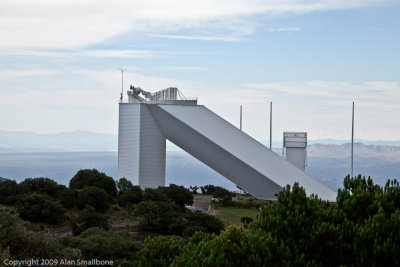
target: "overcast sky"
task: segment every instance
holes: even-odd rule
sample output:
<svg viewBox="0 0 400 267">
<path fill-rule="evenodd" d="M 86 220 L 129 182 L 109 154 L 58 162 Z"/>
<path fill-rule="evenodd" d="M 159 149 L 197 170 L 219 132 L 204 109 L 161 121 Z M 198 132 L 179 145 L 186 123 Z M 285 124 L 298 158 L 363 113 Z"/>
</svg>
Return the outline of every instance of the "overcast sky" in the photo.
<svg viewBox="0 0 400 267">
<path fill-rule="evenodd" d="M 121 67 L 125 69 L 124 91 L 132 84 L 153 92 L 172 86 L 178 87 L 186 96 L 195 96 L 206 106 L 235 125 L 239 125 L 239 106 L 243 105 L 244 130 L 257 139 L 269 139 L 269 102 L 273 100 L 273 139 L 280 140 L 284 131 L 308 131 L 310 139 L 351 139 L 351 102 L 356 101 L 355 137 L 372 140 L 400 140 L 400 1 L 380 0 L 281 0 L 259 1 L 253 0 L 193 1 L 187 0 L 151 1 L 108 1 L 0 0 L 0 130 L 12 130 L 51 133 L 79 130 L 108 133 L 118 133 L 118 101 L 121 88 Z"/>
</svg>

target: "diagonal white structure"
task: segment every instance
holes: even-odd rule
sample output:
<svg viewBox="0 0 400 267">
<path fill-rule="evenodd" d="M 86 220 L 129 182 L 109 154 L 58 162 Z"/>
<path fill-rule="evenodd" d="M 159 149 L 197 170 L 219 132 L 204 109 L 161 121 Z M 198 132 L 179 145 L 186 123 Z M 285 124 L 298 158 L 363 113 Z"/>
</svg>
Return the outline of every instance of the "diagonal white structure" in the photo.
<svg viewBox="0 0 400 267">
<path fill-rule="evenodd" d="M 251 137 L 226 121 L 205 107 L 198 105 L 186 105 L 147 103 L 120 103 L 119 129 L 118 174 L 119 178 L 125 177 L 134 183 L 143 187 L 156 187 L 165 185 L 165 150 L 166 138 L 175 144 L 254 196 L 261 199 L 276 199 L 276 194 L 288 184 L 293 185 L 296 181 L 305 188 L 307 194 L 316 194 L 323 200 L 336 201 L 336 193 L 317 181 L 300 169 L 279 156 Z"/>
</svg>

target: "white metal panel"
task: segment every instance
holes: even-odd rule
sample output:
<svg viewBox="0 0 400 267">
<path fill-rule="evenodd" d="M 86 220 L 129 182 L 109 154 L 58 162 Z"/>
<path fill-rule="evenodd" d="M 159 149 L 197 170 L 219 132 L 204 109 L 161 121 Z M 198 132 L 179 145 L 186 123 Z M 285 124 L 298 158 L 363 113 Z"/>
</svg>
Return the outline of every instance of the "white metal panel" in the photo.
<svg viewBox="0 0 400 267">
<path fill-rule="evenodd" d="M 285 148 L 285 159 L 287 160 L 297 167 L 303 170 L 305 169 L 305 167 L 306 161 L 305 163 L 306 157 L 306 150 L 305 148 L 297 147 L 299 148 L 291 147 L 289 148 Z"/>
<path fill-rule="evenodd" d="M 146 104 L 140 104 L 140 146 L 139 179 L 139 185 L 144 188 L 149 187 L 154 188 L 165 185 L 165 172 L 166 150 L 166 139 L 160 130 Z"/>
<path fill-rule="evenodd" d="M 132 103 L 128 104 L 120 104 L 119 123 L 118 158 L 118 178 L 124 177 L 130 180 L 135 185 L 139 185 L 142 187 L 156 187 L 165 185 L 165 166 L 166 140 L 164 136 L 161 132 L 148 109 L 146 104 Z"/>
<path fill-rule="evenodd" d="M 119 104 L 119 121 L 118 144 L 118 178 L 124 177 L 131 181 L 134 185 L 139 183 L 139 159 L 140 137 L 139 131 L 140 113 L 140 108 L 139 104 Z"/>
<path fill-rule="evenodd" d="M 165 136 L 174 143 L 182 148 L 220 173 L 257 197 L 269 199 L 274 197 L 275 193 L 288 184 L 292 185 L 296 182 L 303 186 L 308 194 L 313 193 L 324 199 L 335 201 L 337 194 L 292 164 L 283 159 L 249 136 L 203 106 L 154 105 L 148 105 L 153 115 Z"/>
<path fill-rule="evenodd" d="M 307 144 L 308 143 L 300 142 L 286 142 L 284 147 L 289 148 L 291 147 L 296 148 L 306 148 Z"/>
<path fill-rule="evenodd" d="M 257 197 L 267 199 L 275 199 L 274 194 L 281 190 L 280 186 L 270 180 L 266 180 L 264 176 L 255 170 L 251 168 L 244 162 L 240 160 L 233 155 L 211 141 L 206 137 L 193 130 L 184 123 L 176 119 L 169 114 L 160 110 L 155 106 L 149 106 L 155 116 L 154 116 L 166 137 L 172 142 L 186 151 L 236 184 Z"/>
<path fill-rule="evenodd" d="M 284 137 L 285 142 L 302 142 L 306 143 L 307 141 L 307 139 L 302 137 L 301 138 L 289 137 Z"/>
</svg>

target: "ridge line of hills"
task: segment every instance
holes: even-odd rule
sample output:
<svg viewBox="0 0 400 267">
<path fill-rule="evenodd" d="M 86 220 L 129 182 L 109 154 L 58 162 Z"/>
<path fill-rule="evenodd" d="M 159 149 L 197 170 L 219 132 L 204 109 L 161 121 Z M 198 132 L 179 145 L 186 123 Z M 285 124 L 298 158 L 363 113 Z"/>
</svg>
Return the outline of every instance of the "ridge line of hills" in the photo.
<svg viewBox="0 0 400 267">
<path fill-rule="evenodd" d="M 117 135 L 84 131 L 77 131 L 47 134 L 41 134 L 30 132 L 0 130 L 0 153 L 27 152 L 67 152 L 71 151 L 75 152 L 116 151 L 118 146 L 118 140 Z M 369 158 L 380 158 L 391 161 L 400 159 L 400 141 L 376 141 L 356 139 L 354 150 L 356 157 Z M 325 140 L 309 140 L 307 152 L 309 157 L 322 157 L 345 158 L 350 156 L 350 143 L 346 140 L 323 139 Z M 274 151 L 278 154 L 281 154 L 281 142 L 273 142 Z M 180 149 L 171 143 L 167 142 L 167 151 L 180 151 Z M 262 141 L 260 143 L 267 143 Z"/>
</svg>

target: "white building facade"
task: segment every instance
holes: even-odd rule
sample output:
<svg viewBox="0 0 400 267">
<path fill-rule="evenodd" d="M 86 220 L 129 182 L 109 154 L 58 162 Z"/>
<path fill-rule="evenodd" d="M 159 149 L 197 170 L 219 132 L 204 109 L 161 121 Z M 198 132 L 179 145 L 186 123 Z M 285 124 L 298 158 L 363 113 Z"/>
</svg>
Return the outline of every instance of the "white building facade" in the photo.
<svg viewBox="0 0 400 267">
<path fill-rule="evenodd" d="M 306 189 L 307 194 L 316 194 L 323 199 L 331 201 L 336 201 L 336 193 L 325 186 L 288 161 L 282 158 L 257 141 L 223 119 L 205 107 L 197 104 L 197 100 L 189 99 L 176 99 L 179 94 L 171 93 L 174 99 L 165 98 L 166 93 L 158 93 L 156 98 L 147 97 L 147 100 L 136 95 L 134 90 L 130 94 L 129 103 L 120 103 L 119 108 L 118 174 L 119 178 L 125 177 L 141 187 L 156 187 L 165 185 L 166 139 L 178 146 L 257 198 L 275 200 L 278 192 L 288 184 L 292 185 L 297 182 Z"/>
</svg>

